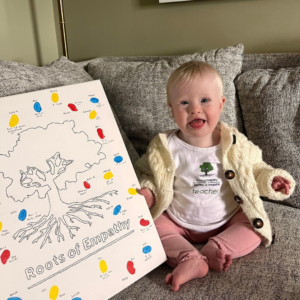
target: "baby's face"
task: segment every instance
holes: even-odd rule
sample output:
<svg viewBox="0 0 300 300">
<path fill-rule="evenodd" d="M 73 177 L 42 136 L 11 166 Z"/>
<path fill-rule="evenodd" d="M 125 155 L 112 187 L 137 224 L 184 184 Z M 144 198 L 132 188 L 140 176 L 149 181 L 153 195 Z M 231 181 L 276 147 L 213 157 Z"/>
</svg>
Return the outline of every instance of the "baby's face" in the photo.
<svg viewBox="0 0 300 300">
<path fill-rule="evenodd" d="M 185 141 L 197 138 L 210 138 L 217 125 L 225 100 L 222 94 L 221 82 L 217 75 L 210 71 L 208 71 L 202 76 L 198 76 L 190 83 L 183 85 L 178 84 L 178 85 L 171 87 L 169 93 L 170 103 L 175 121 L 181 131 Z"/>
</svg>

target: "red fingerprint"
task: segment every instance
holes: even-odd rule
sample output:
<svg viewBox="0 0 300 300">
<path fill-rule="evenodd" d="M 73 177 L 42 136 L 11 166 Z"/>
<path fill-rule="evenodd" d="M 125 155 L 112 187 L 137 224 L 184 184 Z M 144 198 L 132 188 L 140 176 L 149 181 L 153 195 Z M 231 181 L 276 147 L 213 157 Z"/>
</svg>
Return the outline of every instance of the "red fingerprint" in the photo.
<svg viewBox="0 0 300 300">
<path fill-rule="evenodd" d="M 140 221 L 140 225 L 143 226 L 147 226 L 151 223 L 147 220 L 141 219 Z"/>
<path fill-rule="evenodd" d="M 127 269 L 129 273 L 133 275 L 134 273 L 135 275 L 135 271 L 136 271 L 134 267 L 134 265 L 132 261 L 128 261 L 127 264 Z"/>
<path fill-rule="evenodd" d="M 4 264 L 6 264 L 7 261 L 10 257 L 10 251 L 8 250 L 4 250 L 2 254 L 1 255 L 1 262 Z"/>
<path fill-rule="evenodd" d="M 89 183 L 85 181 L 84 182 L 84 186 L 87 190 L 88 189 L 91 187 Z"/>
<path fill-rule="evenodd" d="M 68 107 L 73 111 L 78 111 L 76 106 L 74 104 L 70 103 L 69 105 L 68 103 Z"/>
<path fill-rule="evenodd" d="M 103 133 L 103 130 L 99 128 L 97 130 L 98 136 L 102 139 L 106 138 L 105 137 Z"/>
</svg>

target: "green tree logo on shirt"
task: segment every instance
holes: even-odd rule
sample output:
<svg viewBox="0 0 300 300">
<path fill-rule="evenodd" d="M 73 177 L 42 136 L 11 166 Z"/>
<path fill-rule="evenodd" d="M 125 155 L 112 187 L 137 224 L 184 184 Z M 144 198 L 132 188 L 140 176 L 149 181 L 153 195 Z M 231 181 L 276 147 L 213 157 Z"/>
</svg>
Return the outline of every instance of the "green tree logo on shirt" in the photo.
<svg viewBox="0 0 300 300">
<path fill-rule="evenodd" d="M 201 172 L 205 172 L 205 175 L 208 175 L 206 174 L 214 169 L 212 165 L 210 165 L 212 164 L 208 162 L 204 162 L 201 166 L 200 164 Z"/>
</svg>

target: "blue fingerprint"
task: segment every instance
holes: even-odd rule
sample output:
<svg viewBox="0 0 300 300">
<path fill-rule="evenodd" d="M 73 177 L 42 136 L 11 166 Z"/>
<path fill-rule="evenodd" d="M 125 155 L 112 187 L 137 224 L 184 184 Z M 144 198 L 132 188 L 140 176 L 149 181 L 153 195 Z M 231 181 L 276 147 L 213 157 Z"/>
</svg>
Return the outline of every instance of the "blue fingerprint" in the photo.
<svg viewBox="0 0 300 300">
<path fill-rule="evenodd" d="M 35 102 L 34 105 L 34 110 L 37 112 L 41 112 L 42 110 L 42 108 L 39 102 Z"/>
<path fill-rule="evenodd" d="M 121 210 L 121 205 L 117 205 L 114 209 L 113 211 L 113 215 L 118 215 Z"/>
<path fill-rule="evenodd" d="M 98 98 L 94 98 L 94 97 L 89 100 L 93 103 L 98 103 L 99 101 L 99 99 Z"/>
<path fill-rule="evenodd" d="M 22 209 L 19 214 L 18 218 L 20 221 L 24 221 L 26 219 L 27 215 L 27 211 L 24 209 Z"/>
<path fill-rule="evenodd" d="M 21 298 L 17 297 L 11 297 L 6 300 L 23 300 Z"/>
<path fill-rule="evenodd" d="M 75 298 L 71 299 L 73 300 L 83 300 L 81 298 L 77 297 Z"/>
<path fill-rule="evenodd" d="M 122 162 L 123 161 L 123 157 L 121 156 L 116 156 L 114 159 L 115 162 L 118 163 Z"/>
<path fill-rule="evenodd" d="M 150 253 L 152 249 L 151 246 L 145 246 L 143 249 L 143 253 L 146 254 Z"/>
</svg>

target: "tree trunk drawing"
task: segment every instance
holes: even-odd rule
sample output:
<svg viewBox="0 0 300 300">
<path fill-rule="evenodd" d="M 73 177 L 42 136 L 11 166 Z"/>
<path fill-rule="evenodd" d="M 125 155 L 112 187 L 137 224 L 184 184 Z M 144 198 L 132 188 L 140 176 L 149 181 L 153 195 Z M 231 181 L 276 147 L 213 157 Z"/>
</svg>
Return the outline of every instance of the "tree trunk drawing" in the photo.
<svg viewBox="0 0 300 300">
<path fill-rule="evenodd" d="M 69 165 L 74 161 L 60 158 L 60 153 L 56 152 L 53 156 L 46 161 L 49 167 L 49 171 L 43 172 L 34 167 L 27 167 L 27 172 L 20 171 L 21 176 L 20 183 L 24 188 L 35 187 L 38 189 L 43 186 L 48 186 L 50 189 L 47 194 L 49 205 L 49 210 L 48 214 L 43 216 L 36 222 L 30 222 L 27 227 L 19 230 L 14 234 L 13 238 L 15 239 L 19 238 L 19 242 L 21 242 L 25 239 L 29 240 L 29 237 L 34 235 L 39 234 L 31 243 L 37 243 L 42 239 L 40 249 L 44 246 L 46 242 L 52 243 L 50 236 L 53 229 L 58 241 L 64 240 L 65 238 L 61 230 L 63 225 L 67 229 L 71 239 L 75 236 L 73 232 L 81 229 L 77 226 L 72 226 L 68 224 L 67 219 L 70 223 L 74 223 L 74 219 L 81 223 L 91 226 L 92 222 L 79 217 L 76 213 L 81 212 L 90 220 L 93 216 L 103 218 L 103 215 L 95 211 L 102 209 L 101 203 L 109 204 L 109 201 L 102 199 L 106 194 L 112 196 L 118 193 L 115 191 L 110 191 L 101 195 L 101 196 L 92 198 L 83 202 L 66 203 L 61 200 L 60 191 L 55 183 L 55 179 L 65 172 L 68 165 Z"/>
</svg>

